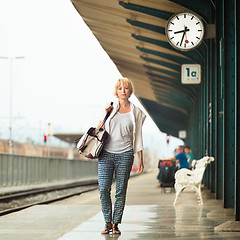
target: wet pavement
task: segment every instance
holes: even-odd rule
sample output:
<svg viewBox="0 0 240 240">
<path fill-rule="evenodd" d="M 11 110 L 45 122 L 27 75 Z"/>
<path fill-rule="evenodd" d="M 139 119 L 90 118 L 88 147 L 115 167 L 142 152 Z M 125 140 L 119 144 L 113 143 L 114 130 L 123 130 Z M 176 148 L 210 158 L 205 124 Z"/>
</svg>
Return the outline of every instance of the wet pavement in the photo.
<svg viewBox="0 0 240 240">
<path fill-rule="evenodd" d="M 187 189 L 180 194 L 180 199 L 175 207 L 172 204 L 176 195 L 170 191 L 172 189 L 166 189 L 166 194 L 158 187 L 158 183 L 155 179 L 155 173 L 151 173 L 131 179 L 129 184 L 128 195 L 122 223 L 119 227 L 122 232 L 121 236 L 112 234 L 106 235 L 101 235 L 100 233 L 104 225 L 101 211 L 87 221 L 77 226 L 76 228 L 62 236 L 59 240 L 99 239 L 120 239 L 124 240 L 141 239 L 147 240 L 168 239 L 240 239 L 240 232 L 214 232 L 214 227 L 228 220 L 233 220 L 233 216 L 220 214 L 216 217 L 207 217 L 208 214 L 222 208 L 222 202 L 214 199 L 212 195 L 207 190 L 203 191 L 204 204 L 199 206 L 196 194 L 191 189 Z"/>
<path fill-rule="evenodd" d="M 103 235 L 99 234 L 102 229 L 102 224 L 100 224 L 102 220 L 102 214 L 99 213 L 85 222 L 81 224 L 58 240 L 68 240 L 91 239 L 121 239 L 125 240 L 136 239 L 152 240 L 161 239 L 207 239 L 239 239 L 240 233 L 216 233 L 212 230 L 216 224 L 214 220 L 207 219 L 206 215 L 210 208 L 189 207 L 187 212 L 185 207 L 177 207 L 150 205 L 133 205 L 131 206 L 127 206 L 125 211 L 124 222 L 120 227 L 122 234 L 119 236 L 110 234 L 108 235 Z"/>
<path fill-rule="evenodd" d="M 0 218 L 0 240 L 29 240 L 97 240 L 114 239 L 125 240 L 142 239 L 146 240 L 169 239 L 240 239 L 240 232 L 215 232 L 214 228 L 227 221 L 235 220 L 230 210 L 227 214 L 223 214 L 222 203 L 220 200 L 215 200 L 208 190 L 203 190 L 203 205 L 199 205 L 196 194 L 190 189 L 187 190 L 180 194 L 179 200 L 177 206 L 172 205 L 176 195 L 168 189 L 164 194 L 159 187 L 155 172 L 150 172 L 130 179 L 125 210 L 122 223 L 119 227 L 122 232 L 121 236 L 112 234 L 106 235 L 100 234 L 104 227 L 103 217 L 100 208 L 99 194 L 97 190 L 90 192 L 48 205 L 35 206 L 17 213 L 11 214 Z"/>
</svg>

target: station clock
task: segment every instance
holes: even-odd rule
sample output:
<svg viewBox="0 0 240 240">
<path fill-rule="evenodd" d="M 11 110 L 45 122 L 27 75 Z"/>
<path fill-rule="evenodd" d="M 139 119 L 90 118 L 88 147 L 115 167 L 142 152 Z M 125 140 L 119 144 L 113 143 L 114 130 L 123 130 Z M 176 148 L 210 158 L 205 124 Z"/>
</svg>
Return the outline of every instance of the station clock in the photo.
<svg viewBox="0 0 240 240">
<path fill-rule="evenodd" d="M 168 20 L 165 30 L 167 38 L 170 44 L 175 48 L 182 51 L 186 51 L 194 49 L 200 45 L 203 39 L 204 35 L 204 25 L 200 17 L 197 15 L 193 13 L 186 12 L 182 12 L 174 15 Z"/>
</svg>

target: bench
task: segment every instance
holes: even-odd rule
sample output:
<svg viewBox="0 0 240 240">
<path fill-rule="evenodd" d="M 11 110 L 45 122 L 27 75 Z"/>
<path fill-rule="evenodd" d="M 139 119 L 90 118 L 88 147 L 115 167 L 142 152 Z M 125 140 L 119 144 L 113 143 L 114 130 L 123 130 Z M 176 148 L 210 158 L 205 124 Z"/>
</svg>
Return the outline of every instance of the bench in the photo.
<svg viewBox="0 0 240 240">
<path fill-rule="evenodd" d="M 193 160 L 192 165 L 192 170 L 187 169 L 185 168 L 178 170 L 175 174 L 175 183 L 174 187 L 175 187 L 176 196 L 173 205 L 175 205 L 178 199 L 180 193 L 187 187 L 191 187 L 195 190 L 198 195 L 200 203 L 201 204 L 203 203 L 202 199 L 201 188 L 201 184 L 205 169 L 206 169 L 207 165 L 214 161 L 214 159 L 215 158 L 206 156 L 199 160 Z"/>
</svg>

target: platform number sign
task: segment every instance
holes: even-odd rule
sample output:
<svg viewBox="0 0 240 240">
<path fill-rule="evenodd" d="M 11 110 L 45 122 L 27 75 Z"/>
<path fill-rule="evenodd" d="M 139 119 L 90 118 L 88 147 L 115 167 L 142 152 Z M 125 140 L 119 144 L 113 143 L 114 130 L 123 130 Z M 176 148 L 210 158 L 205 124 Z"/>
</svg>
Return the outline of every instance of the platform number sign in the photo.
<svg viewBox="0 0 240 240">
<path fill-rule="evenodd" d="M 201 66 L 198 64 L 183 64 L 181 68 L 181 83 L 184 84 L 200 84 L 201 82 Z"/>
</svg>

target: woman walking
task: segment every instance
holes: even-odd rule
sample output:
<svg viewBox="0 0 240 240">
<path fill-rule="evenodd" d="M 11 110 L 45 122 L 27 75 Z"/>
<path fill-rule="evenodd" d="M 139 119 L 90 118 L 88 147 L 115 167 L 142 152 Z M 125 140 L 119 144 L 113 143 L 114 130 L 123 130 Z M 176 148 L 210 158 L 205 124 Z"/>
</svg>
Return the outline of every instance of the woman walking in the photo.
<svg viewBox="0 0 240 240">
<path fill-rule="evenodd" d="M 134 158 L 134 153 L 138 153 L 138 174 L 142 173 L 144 168 L 143 163 L 143 156 L 142 152 L 143 148 L 142 133 L 142 125 L 146 117 L 144 113 L 137 107 L 129 101 L 129 98 L 133 92 L 133 84 L 126 78 L 121 78 L 116 82 L 114 94 L 119 100 L 112 106 L 110 105 L 106 108 L 106 112 L 111 110 L 111 114 L 105 124 L 105 128 L 110 135 L 109 141 L 108 141 L 99 157 L 98 164 L 99 188 L 102 210 L 105 222 L 105 229 L 100 233 L 108 234 L 111 230 L 113 234 L 121 234 L 118 226 L 121 222 L 124 209 L 128 182 Z M 115 173 L 116 188 L 114 208 L 112 213 L 111 189 L 113 178 L 113 174 Z M 98 128 L 101 124 L 101 121 L 98 125 Z"/>
</svg>

